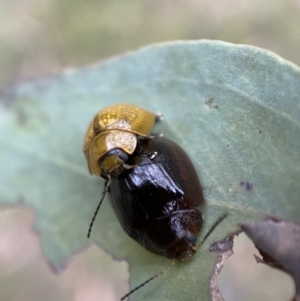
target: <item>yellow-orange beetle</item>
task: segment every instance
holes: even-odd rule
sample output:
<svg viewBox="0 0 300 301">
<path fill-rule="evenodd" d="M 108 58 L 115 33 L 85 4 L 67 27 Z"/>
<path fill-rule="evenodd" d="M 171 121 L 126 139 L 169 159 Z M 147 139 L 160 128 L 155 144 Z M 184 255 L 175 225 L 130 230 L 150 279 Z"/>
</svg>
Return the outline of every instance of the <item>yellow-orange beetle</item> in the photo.
<svg viewBox="0 0 300 301">
<path fill-rule="evenodd" d="M 147 137 L 151 137 L 150 133 L 154 125 L 161 117 L 137 106 L 129 104 L 117 104 L 108 107 L 99 112 L 93 119 L 89 125 L 85 136 L 83 149 L 88 165 L 89 173 L 106 178 L 108 174 L 115 176 L 121 173 L 124 168 L 131 168 L 127 166 L 122 158 L 124 154 L 130 155 L 135 151 L 137 144 L 137 136 Z M 115 150 L 115 152 L 110 151 Z"/>
</svg>

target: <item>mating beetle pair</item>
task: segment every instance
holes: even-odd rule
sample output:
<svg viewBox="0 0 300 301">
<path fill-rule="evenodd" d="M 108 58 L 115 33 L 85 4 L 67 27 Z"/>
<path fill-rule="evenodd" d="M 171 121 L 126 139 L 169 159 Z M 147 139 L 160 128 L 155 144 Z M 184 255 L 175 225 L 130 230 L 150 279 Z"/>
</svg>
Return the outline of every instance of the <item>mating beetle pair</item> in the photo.
<svg viewBox="0 0 300 301">
<path fill-rule="evenodd" d="M 84 142 L 84 153 L 86 157 L 90 173 L 104 178 L 106 182 L 102 197 L 92 221 L 89 231 L 89 236 L 93 222 L 106 193 L 109 191 L 113 207 L 125 232 L 136 241 L 151 252 L 184 261 L 189 259 L 196 250 L 197 235 L 202 227 L 203 221 L 202 214 L 196 207 L 204 203 L 203 191 L 196 171 L 190 159 L 184 150 L 173 141 L 160 137 L 151 135 L 151 131 L 159 116 L 133 105 L 125 104 L 117 104 L 109 107 L 99 112 L 89 125 Z"/>
</svg>

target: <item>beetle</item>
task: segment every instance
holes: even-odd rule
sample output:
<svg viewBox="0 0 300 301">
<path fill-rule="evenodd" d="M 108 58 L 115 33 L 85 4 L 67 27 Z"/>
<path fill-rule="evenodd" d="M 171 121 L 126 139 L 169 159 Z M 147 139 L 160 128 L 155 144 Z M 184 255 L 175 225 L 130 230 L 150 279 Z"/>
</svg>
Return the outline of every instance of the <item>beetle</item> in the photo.
<svg viewBox="0 0 300 301">
<path fill-rule="evenodd" d="M 112 205 L 125 232 L 136 241 L 151 252 L 164 256 L 170 259 L 174 258 L 185 261 L 194 254 L 197 238 L 197 233 L 201 230 L 203 221 L 202 214 L 196 207 L 204 202 L 203 192 L 195 169 L 190 159 L 180 146 L 167 138 L 141 139 L 137 149 L 128 159 L 127 164 L 135 167 L 125 171 L 117 177 L 113 177 L 110 186 L 110 192 Z M 153 152 L 157 155 L 152 156 Z"/>
<path fill-rule="evenodd" d="M 188 260 L 196 251 L 197 235 L 202 228 L 203 220 L 201 212 L 196 208 L 204 203 L 203 191 L 195 168 L 186 152 L 176 143 L 168 139 L 151 135 L 151 131 L 154 125 L 161 117 L 134 105 L 124 104 L 118 104 L 106 108 L 98 113 L 89 125 L 84 142 L 84 150 L 90 173 L 103 177 L 106 181 L 102 197 L 91 223 L 88 234 L 89 238 L 93 223 L 105 195 L 109 191 L 113 208 L 125 232 L 136 241 L 151 252 L 182 261 Z"/>
<path fill-rule="evenodd" d="M 90 173 L 95 175 L 104 177 L 117 175 L 121 173 L 122 169 L 127 167 L 122 157 L 130 155 L 135 151 L 138 141 L 137 137 L 152 137 L 150 133 L 155 123 L 162 118 L 159 114 L 154 114 L 148 111 L 133 105 L 127 104 L 115 104 L 104 109 L 97 114 L 90 123 L 85 135 L 83 149 L 88 165 Z M 101 164 L 98 163 L 101 158 Z"/>
</svg>

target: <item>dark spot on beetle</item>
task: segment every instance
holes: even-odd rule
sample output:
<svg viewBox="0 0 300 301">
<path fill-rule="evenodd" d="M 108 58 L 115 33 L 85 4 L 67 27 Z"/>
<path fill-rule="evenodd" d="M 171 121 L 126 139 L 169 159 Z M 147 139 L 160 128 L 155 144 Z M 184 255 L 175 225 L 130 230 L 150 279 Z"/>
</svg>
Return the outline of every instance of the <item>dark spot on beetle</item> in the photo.
<svg viewBox="0 0 300 301">
<path fill-rule="evenodd" d="M 240 184 L 240 186 L 245 188 L 247 191 L 251 191 L 252 190 L 254 185 L 252 185 L 254 184 L 247 181 L 241 181 Z"/>
</svg>

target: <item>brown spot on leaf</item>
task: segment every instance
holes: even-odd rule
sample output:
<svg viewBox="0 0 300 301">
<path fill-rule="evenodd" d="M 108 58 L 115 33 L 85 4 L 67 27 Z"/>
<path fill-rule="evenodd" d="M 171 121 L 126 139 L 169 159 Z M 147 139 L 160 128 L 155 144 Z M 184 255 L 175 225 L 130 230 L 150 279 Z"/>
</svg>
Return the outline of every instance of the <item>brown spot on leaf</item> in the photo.
<svg viewBox="0 0 300 301">
<path fill-rule="evenodd" d="M 206 106 L 210 109 L 219 109 L 219 106 L 217 105 L 212 104 L 214 103 L 214 99 L 211 98 L 206 101 L 205 102 Z"/>
<path fill-rule="evenodd" d="M 245 188 L 247 191 L 251 191 L 252 190 L 254 185 L 253 184 L 253 183 L 246 181 L 241 181 L 240 184 L 240 186 Z"/>
</svg>

